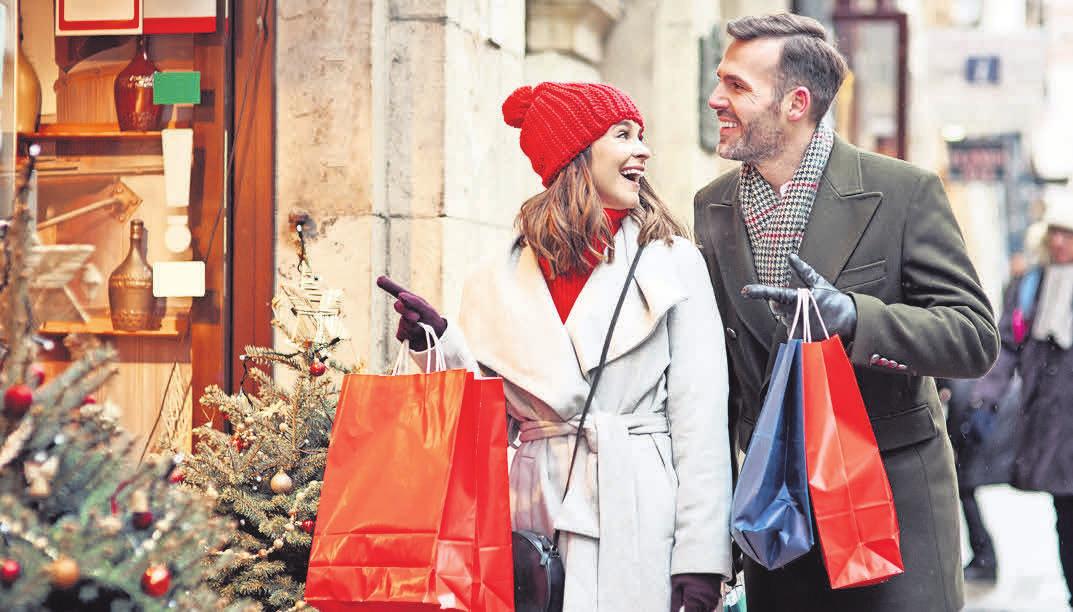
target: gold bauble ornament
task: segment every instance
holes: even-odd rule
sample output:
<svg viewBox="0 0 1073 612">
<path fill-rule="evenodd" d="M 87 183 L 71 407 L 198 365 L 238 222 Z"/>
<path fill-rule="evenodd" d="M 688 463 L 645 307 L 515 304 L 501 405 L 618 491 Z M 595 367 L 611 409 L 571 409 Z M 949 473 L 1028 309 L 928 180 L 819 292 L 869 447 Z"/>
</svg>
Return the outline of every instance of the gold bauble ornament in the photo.
<svg viewBox="0 0 1073 612">
<path fill-rule="evenodd" d="M 272 478 L 270 482 L 270 486 L 273 492 L 279 494 L 285 494 L 290 492 L 293 488 L 293 482 L 290 476 L 280 469 Z"/>
<path fill-rule="evenodd" d="M 48 572 L 50 577 L 50 581 L 53 586 L 60 589 L 65 589 L 73 586 L 80 580 L 80 569 L 76 561 L 66 556 L 61 556 L 48 566 Z"/>
</svg>

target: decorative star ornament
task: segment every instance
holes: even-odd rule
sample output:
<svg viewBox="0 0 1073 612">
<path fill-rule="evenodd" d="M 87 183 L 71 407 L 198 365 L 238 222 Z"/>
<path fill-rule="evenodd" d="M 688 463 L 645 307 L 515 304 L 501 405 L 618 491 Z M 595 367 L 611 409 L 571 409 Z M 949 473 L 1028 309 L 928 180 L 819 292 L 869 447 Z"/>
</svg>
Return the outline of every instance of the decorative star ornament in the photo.
<svg viewBox="0 0 1073 612">
<path fill-rule="evenodd" d="M 298 285 L 288 284 L 281 284 L 281 295 L 272 301 L 278 317 L 288 312 L 291 316 L 283 318 L 292 337 L 308 340 L 315 344 L 324 345 L 349 338 L 349 334 L 342 323 L 341 312 L 342 291 L 338 289 L 324 288 L 318 277 L 307 269 L 302 271 Z"/>
</svg>

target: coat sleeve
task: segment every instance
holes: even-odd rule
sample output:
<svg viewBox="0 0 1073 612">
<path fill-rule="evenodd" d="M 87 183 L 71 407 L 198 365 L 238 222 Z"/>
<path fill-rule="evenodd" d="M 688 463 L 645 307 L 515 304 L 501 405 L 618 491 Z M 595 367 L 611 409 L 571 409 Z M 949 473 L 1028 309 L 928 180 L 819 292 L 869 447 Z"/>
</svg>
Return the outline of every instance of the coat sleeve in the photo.
<svg viewBox="0 0 1073 612">
<path fill-rule="evenodd" d="M 948 378 L 974 378 L 984 375 L 998 356 L 999 339 L 991 308 L 981 288 L 941 182 L 936 175 L 929 173 L 921 177 L 911 197 L 903 234 L 901 269 L 901 302 L 888 304 L 873 296 L 850 292 L 858 311 L 857 326 L 850 357 L 854 365 L 880 367 L 872 363 L 873 356 L 880 356 L 908 366 L 909 373 Z"/>
<path fill-rule="evenodd" d="M 675 541 L 672 552 L 671 573 L 717 573 L 729 577 L 731 573 L 731 545 L 729 531 L 729 516 L 731 497 L 730 455 L 727 432 L 728 371 L 722 326 L 707 271 L 699 251 L 690 246 L 682 249 L 684 261 L 679 273 L 688 289 L 688 297 L 673 308 L 668 315 L 671 357 L 667 377 L 669 427 L 671 432 L 674 466 L 679 482 L 676 499 Z"/>
<path fill-rule="evenodd" d="M 1000 354 L 995 364 L 986 375 L 977 381 L 973 388 L 970 403 L 976 405 L 997 406 L 1006 394 L 1017 370 L 1020 366 L 1020 346 L 1013 334 L 1013 312 L 1015 308 L 1021 282 L 1015 282 L 1009 287 L 1005 296 L 1002 316 L 998 325 L 1001 342 Z"/>
</svg>

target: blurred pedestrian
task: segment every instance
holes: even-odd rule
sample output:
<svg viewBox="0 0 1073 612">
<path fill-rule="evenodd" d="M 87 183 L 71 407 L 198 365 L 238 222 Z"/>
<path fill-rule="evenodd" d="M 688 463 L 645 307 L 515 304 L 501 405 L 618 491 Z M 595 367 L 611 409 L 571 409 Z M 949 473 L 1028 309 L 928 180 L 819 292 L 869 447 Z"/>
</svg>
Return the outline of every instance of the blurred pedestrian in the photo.
<svg viewBox="0 0 1073 612">
<path fill-rule="evenodd" d="M 1046 258 L 1010 287 L 1000 325 L 1002 352 L 995 366 L 976 387 L 973 399 L 979 410 L 989 411 L 998 405 L 1017 372 L 1022 380 L 1023 431 L 1018 446 L 1010 483 L 1022 490 L 1051 492 L 1055 506 L 1059 553 L 1067 586 L 1073 595 L 1073 438 L 1073 193 L 1064 189 L 1049 191 L 1046 198 L 1044 249 Z"/>
</svg>

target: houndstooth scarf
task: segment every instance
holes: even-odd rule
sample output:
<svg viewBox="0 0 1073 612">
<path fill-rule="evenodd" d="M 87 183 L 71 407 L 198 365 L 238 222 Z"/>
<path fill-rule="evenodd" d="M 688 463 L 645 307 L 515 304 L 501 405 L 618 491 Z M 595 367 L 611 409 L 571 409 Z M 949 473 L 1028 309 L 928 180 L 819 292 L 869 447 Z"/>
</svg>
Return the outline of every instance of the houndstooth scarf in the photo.
<svg viewBox="0 0 1073 612">
<path fill-rule="evenodd" d="M 816 130 L 799 166 L 788 185 L 785 194 L 781 199 L 753 165 L 742 164 L 740 178 L 740 195 L 742 210 L 759 281 L 763 284 L 784 287 L 789 285 L 790 271 L 787 262 L 787 255 L 798 251 L 807 224 L 823 172 L 833 145 L 833 131 L 821 125 Z"/>
</svg>

